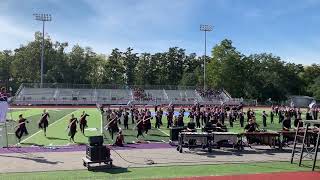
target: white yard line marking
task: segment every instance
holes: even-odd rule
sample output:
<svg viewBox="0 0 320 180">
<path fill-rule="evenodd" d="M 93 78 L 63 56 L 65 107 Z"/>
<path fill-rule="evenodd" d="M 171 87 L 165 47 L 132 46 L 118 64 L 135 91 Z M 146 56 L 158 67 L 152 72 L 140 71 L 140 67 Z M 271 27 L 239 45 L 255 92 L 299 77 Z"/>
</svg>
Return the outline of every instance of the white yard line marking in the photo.
<svg viewBox="0 0 320 180">
<path fill-rule="evenodd" d="M 57 123 L 58 122 L 59 122 L 65 118 L 66 117 L 79 110 L 76 110 L 64 116 L 51 124 L 50 123 L 48 127 L 53 125 Z M 41 132 L 43 131 L 41 130 L 38 131 L 30 136 L 24 139 L 20 142 L 20 144 L 31 138 L 36 135 L 40 133 Z M 18 142 L 16 145 L 19 144 Z"/>
<path fill-rule="evenodd" d="M 158 130 L 168 136 L 171 136 L 169 134 L 164 131 L 160 129 L 158 129 Z"/>
</svg>

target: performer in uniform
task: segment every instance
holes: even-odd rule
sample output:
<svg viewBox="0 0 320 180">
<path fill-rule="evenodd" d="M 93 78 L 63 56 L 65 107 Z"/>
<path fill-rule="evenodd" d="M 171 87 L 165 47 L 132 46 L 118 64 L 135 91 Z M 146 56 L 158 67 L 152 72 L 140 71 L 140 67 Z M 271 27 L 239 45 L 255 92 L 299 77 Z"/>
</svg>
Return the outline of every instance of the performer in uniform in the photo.
<svg viewBox="0 0 320 180">
<path fill-rule="evenodd" d="M 267 127 L 267 116 L 268 116 L 265 111 L 263 111 L 262 116 L 263 126 L 264 128 Z"/>
<path fill-rule="evenodd" d="M 290 115 L 288 114 L 286 114 L 286 116 L 282 123 L 282 126 L 283 130 L 288 131 L 291 129 L 291 122 Z"/>
<path fill-rule="evenodd" d="M 83 115 L 81 115 L 79 124 L 80 128 L 81 131 L 84 136 L 84 129 L 85 129 L 87 126 L 88 128 L 87 123 L 86 117 L 89 116 L 84 110 L 82 114 Z"/>
<path fill-rule="evenodd" d="M 198 128 L 202 127 L 200 125 L 200 118 L 201 114 L 200 114 L 199 110 L 196 110 L 195 116 L 196 122 L 196 127 Z"/>
<path fill-rule="evenodd" d="M 144 116 L 143 118 L 142 114 L 138 114 L 137 117 L 137 127 L 136 125 L 137 129 L 137 140 L 139 137 L 140 136 L 144 137 L 143 132 L 144 124 L 143 126 L 143 122 Z"/>
<path fill-rule="evenodd" d="M 258 131 L 258 125 L 253 119 L 249 119 L 249 123 L 246 125 L 244 129 L 247 131 L 245 132 L 254 132 Z"/>
<path fill-rule="evenodd" d="M 161 122 L 161 117 L 162 115 L 160 109 L 157 111 L 156 110 L 156 115 L 155 119 L 156 117 L 155 128 L 160 128 Z"/>
<path fill-rule="evenodd" d="M 184 126 L 183 115 L 181 114 L 180 113 L 177 119 L 177 126 L 179 127 L 183 127 Z"/>
<path fill-rule="evenodd" d="M 73 142 L 74 144 L 75 140 L 74 142 L 74 137 L 77 131 L 77 125 L 78 121 L 77 118 L 74 117 L 74 113 L 73 115 L 72 113 L 71 118 L 69 121 L 68 127 L 69 131 L 68 136 L 69 134 L 70 138 L 69 140 Z"/>
<path fill-rule="evenodd" d="M 167 114 L 167 128 L 171 127 L 173 122 L 173 112 L 171 108 L 169 106 Z"/>
<path fill-rule="evenodd" d="M 123 118 L 124 116 L 124 128 L 127 129 L 128 129 L 129 113 L 126 109 L 125 111 L 124 114 Z"/>
<path fill-rule="evenodd" d="M 25 134 L 26 135 L 28 135 L 28 132 L 26 126 L 25 122 L 26 123 L 30 123 L 26 120 L 28 119 L 23 118 L 23 115 L 21 114 L 20 113 L 19 118 L 18 125 L 15 127 L 18 127 L 16 131 L 15 132 L 16 137 L 18 138 L 19 142 L 21 141 L 21 137 Z"/>
<path fill-rule="evenodd" d="M 240 115 L 239 119 L 241 128 L 242 127 L 244 127 L 244 116 L 243 112 L 240 112 L 239 117 Z"/>
<path fill-rule="evenodd" d="M 124 134 L 123 136 L 122 131 L 120 128 L 117 136 L 116 139 L 116 140 L 114 144 L 114 146 L 118 146 L 123 147 L 124 145 Z"/>
<path fill-rule="evenodd" d="M 274 114 L 273 110 L 274 112 L 273 108 L 270 112 L 270 113 L 271 124 L 273 124 L 274 120 Z"/>
<path fill-rule="evenodd" d="M 47 113 L 45 109 L 44 108 L 43 113 L 40 120 L 38 124 L 38 126 L 41 130 L 42 128 L 44 132 L 45 137 L 46 135 L 46 130 L 48 126 L 48 118 L 50 118 L 50 116 L 48 112 Z"/>
<path fill-rule="evenodd" d="M 130 111 L 132 124 L 134 124 L 135 123 L 134 118 L 135 114 L 135 110 L 133 106 L 131 106 Z"/>
<path fill-rule="evenodd" d="M 148 130 L 152 129 L 151 128 L 151 120 L 152 118 L 151 113 L 148 109 L 145 113 L 147 114 L 144 116 L 143 122 L 145 133 L 146 134 L 148 134 Z"/>
<path fill-rule="evenodd" d="M 196 132 L 196 124 L 195 124 L 193 119 L 190 119 L 190 120 L 187 125 L 187 131 L 190 132 Z"/>
<path fill-rule="evenodd" d="M 108 130 L 110 135 L 113 141 L 114 134 L 118 132 L 119 131 L 118 124 L 118 117 L 116 113 L 116 111 L 113 111 L 110 116 L 110 119 L 107 125 Z"/>
</svg>

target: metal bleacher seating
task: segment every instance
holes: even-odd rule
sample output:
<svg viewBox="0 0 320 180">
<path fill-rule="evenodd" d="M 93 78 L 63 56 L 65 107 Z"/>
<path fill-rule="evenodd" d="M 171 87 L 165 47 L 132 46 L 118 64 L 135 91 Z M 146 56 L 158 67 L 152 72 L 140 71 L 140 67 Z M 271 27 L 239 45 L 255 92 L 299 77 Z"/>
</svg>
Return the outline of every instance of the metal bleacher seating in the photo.
<svg viewBox="0 0 320 180">
<path fill-rule="evenodd" d="M 46 84 L 46 86 L 42 87 L 38 84 L 22 84 L 17 92 L 13 102 L 18 105 L 37 104 L 74 104 L 78 105 L 81 104 L 97 104 L 95 103 L 104 104 L 129 104 L 127 103 L 150 105 L 171 103 L 184 105 L 193 104 L 197 102 L 205 104 L 221 104 L 221 102 L 229 102 L 233 104 L 239 102 L 233 100 L 228 94 L 223 91 L 218 95 L 210 99 L 201 96 L 194 88 L 173 89 L 169 89 L 158 87 L 154 88 L 150 88 L 140 90 L 144 94 L 140 97 L 135 97 L 136 88 L 103 86 L 96 87 L 92 87 L 89 85 L 68 85 Z"/>
</svg>

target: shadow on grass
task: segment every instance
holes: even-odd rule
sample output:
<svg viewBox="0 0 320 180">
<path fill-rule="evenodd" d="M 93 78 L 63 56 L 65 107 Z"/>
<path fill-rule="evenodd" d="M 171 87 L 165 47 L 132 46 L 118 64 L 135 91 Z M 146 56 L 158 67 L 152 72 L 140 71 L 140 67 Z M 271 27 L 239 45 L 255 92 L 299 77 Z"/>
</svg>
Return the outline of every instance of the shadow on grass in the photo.
<svg viewBox="0 0 320 180">
<path fill-rule="evenodd" d="M 310 168 L 311 169 L 313 165 L 313 161 L 311 161 L 307 164 L 301 164 L 301 167 L 308 168 Z M 316 164 L 315 169 L 320 169 L 320 167 L 318 164 L 317 166 Z M 293 163 L 297 165 L 299 164 Z M 320 173 L 320 172 L 319 171 L 319 173 Z"/>
<path fill-rule="evenodd" d="M 170 137 L 166 135 L 156 134 L 147 134 L 151 136 L 162 137 L 166 137 L 164 138 Z"/>
<path fill-rule="evenodd" d="M 68 140 L 70 139 L 56 137 L 48 137 L 50 136 L 46 137 L 47 139 L 52 140 L 61 140 L 66 141 L 64 140 Z"/>
<path fill-rule="evenodd" d="M 114 166 L 111 169 L 110 166 L 98 166 L 96 167 L 92 167 L 92 170 L 89 171 L 94 172 L 102 172 L 112 174 L 118 174 L 132 172 L 130 171 L 126 168 Z"/>
<path fill-rule="evenodd" d="M 30 160 L 34 161 L 38 163 L 49 164 L 53 164 L 51 165 L 56 164 L 62 163 L 64 162 L 56 161 L 49 161 L 43 157 L 31 157 L 27 155 L 25 155 L 25 157 L 16 156 L 12 155 L 0 155 L 0 157 L 15 158 L 19 159 Z"/>
<path fill-rule="evenodd" d="M 33 143 L 27 143 L 25 142 L 20 144 L 24 145 L 35 146 L 39 147 L 43 147 L 45 145 Z"/>
<path fill-rule="evenodd" d="M 74 142 L 78 145 L 88 145 L 88 143 L 76 142 Z"/>
</svg>

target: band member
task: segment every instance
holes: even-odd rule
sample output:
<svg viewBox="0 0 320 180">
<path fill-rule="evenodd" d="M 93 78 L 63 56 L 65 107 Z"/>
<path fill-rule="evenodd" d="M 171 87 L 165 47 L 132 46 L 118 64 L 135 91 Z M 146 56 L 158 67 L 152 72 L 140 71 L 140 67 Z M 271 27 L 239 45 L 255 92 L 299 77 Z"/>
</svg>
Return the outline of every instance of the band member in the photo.
<svg viewBox="0 0 320 180">
<path fill-rule="evenodd" d="M 259 131 L 259 128 L 257 123 L 255 121 L 253 116 L 252 118 L 254 119 L 250 119 L 248 123 L 245 127 L 244 130 L 245 128 L 246 132 L 255 132 Z M 249 136 L 250 137 L 247 137 L 248 142 L 249 144 L 256 143 L 260 143 L 260 140 L 258 138 Z"/>
<path fill-rule="evenodd" d="M 120 129 L 116 138 L 116 140 L 114 144 L 116 146 L 118 146 L 123 147 L 124 145 L 124 135 L 122 134 L 122 130 Z"/>
<path fill-rule="evenodd" d="M 104 112 L 104 106 L 102 105 L 101 104 L 99 108 L 101 113 L 102 115 Z"/>
<path fill-rule="evenodd" d="M 291 120 L 289 114 L 286 114 L 286 116 L 282 123 L 282 126 L 283 130 L 288 131 L 291 129 Z"/>
<path fill-rule="evenodd" d="M 88 128 L 87 123 L 86 117 L 89 116 L 89 115 L 84 112 L 86 111 L 83 111 L 82 115 L 81 115 L 79 123 L 81 132 L 83 133 L 81 134 L 84 134 L 84 130 L 87 126 Z"/>
<path fill-rule="evenodd" d="M 134 120 L 135 114 L 135 110 L 133 106 L 131 106 L 130 111 L 132 124 L 136 123 L 135 122 Z"/>
<path fill-rule="evenodd" d="M 299 127 L 299 128 L 303 127 L 303 124 L 301 116 L 301 111 L 300 113 L 298 109 L 298 111 L 297 116 L 294 121 L 294 125 L 295 127 Z"/>
<path fill-rule="evenodd" d="M 111 137 L 111 139 L 113 139 L 115 132 L 116 134 L 119 130 L 118 125 L 117 121 L 118 123 L 118 117 L 116 113 L 116 111 L 113 111 L 110 116 L 110 117 L 109 121 L 107 125 L 109 133 Z"/>
<path fill-rule="evenodd" d="M 119 124 L 121 124 L 121 120 L 122 114 L 123 111 L 122 106 L 120 106 L 118 111 L 117 112 L 118 120 Z"/>
<path fill-rule="evenodd" d="M 162 126 L 163 125 L 162 121 L 163 111 L 161 107 L 160 108 L 159 110 L 160 114 L 160 125 Z"/>
<path fill-rule="evenodd" d="M 275 109 L 275 115 L 278 116 L 279 114 L 279 107 L 277 106 L 273 109 Z"/>
<path fill-rule="evenodd" d="M 151 118 L 152 120 L 151 112 L 147 110 L 145 113 L 147 114 L 144 116 L 143 122 L 145 133 L 148 134 L 148 130 L 152 129 L 151 128 Z"/>
<path fill-rule="evenodd" d="M 262 119 L 264 128 L 265 127 L 267 127 L 267 116 L 268 116 L 264 110 L 262 113 Z"/>
<path fill-rule="evenodd" d="M 8 99 L 8 94 L 6 93 L 6 89 L 7 88 L 3 87 L 0 89 L 0 101 L 7 101 Z"/>
<path fill-rule="evenodd" d="M 229 119 L 230 127 L 234 127 L 233 126 L 234 116 L 233 118 L 234 115 L 232 111 L 230 111 L 229 114 Z"/>
<path fill-rule="evenodd" d="M 247 125 L 246 125 L 244 129 L 247 131 L 245 132 L 254 132 L 258 131 L 258 124 L 253 120 L 255 119 L 249 119 L 249 121 Z"/>
<path fill-rule="evenodd" d="M 189 116 L 190 120 L 192 119 L 193 120 L 194 119 L 194 115 L 195 115 L 194 111 L 192 111 L 190 112 L 188 118 Z"/>
<path fill-rule="evenodd" d="M 244 116 L 243 112 L 240 112 L 239 116 L 240 126 L 243 127 L 244 127 Z"/>
<path fill-rule="evenodd" d="M 126 111 L 128 110 L 125 110 L 124 115 L 124 127 L 125 129 L 129 129 L 128 126 L 129 116 L 129 112 Z"/>
<path fill-rule="evenodd" d="M 38 127 L 44 130 L 44 134 L 46 137 L 46 130 L 48 126 L 48 118 L 50 118 L 50 116 L 48 112 L 47 113 L 45 109 L 44 108 L 43 113 L 39 122 Z"/>
<path fill-rule="evenodd" d="M 278 110 L 279 122 L 279 124 L 280 122 L 281 124 L 284 119 L 284 113 L 280 110 L 279 112 Z"/>
<path fill-rule="evenodd" d="M 167 114 L 167 128 L 171 127 L 173 122 L 173 112 L 169 107 Z"/>
<path fill-rule="evenodd" d="M 144 125 L 143 124 L 143 118 L 141 114 L 138 114 L 137 117 L 137 140 L 139 137 L 140 136 L 144 137 L 143 132 Z"/>
<path fill-rule="evenodd" d="M 224 108 L 220 109 L 220 117 L 219 115 L 221 123 L 224 125 L 225 118 L 226 112 L 225 114 L 225 109 Z"/>
<path fill-rule="evenodd" d="M 160 128 L 161 123 L 161 119 L 162 115 L 160 109 L 157 111 L 156 110 L 156 115 L 155 119 L 156 117 L 155 128 Z"/>
<path fill-rule="evenodd" d="M 28 132 L 26 127 L 26 123 L 30 123 L 26 120 L 28 119 L 23 118 L 23 115 L 21 114 L 20 113 L 19 118 L 18 125 L 15 127 L 18 127 L 16 131 L 15 132 L 16 137 L 18 138 L 19 142 L 21 141 L 21 137 L 24 135 L 28 135 Z"/>
<path fill-rule="evenodd" d="M 74 113 L 73 115 L 72 113 L 71 118 L 69 121 L 68 127 L 69 131 L 68 135 L 70 136 L 70 141 L 75 142 L 74 139 L 74 137 L 77 131 L 77 125 L 78 121 L 77 118 L 74 117 Z"/>
<path fill-rule="evenodd" d="M 187 131 L 190 132 L 196 132 L 196 126 L 195 128 L 196 124 L 195 124 L 193 119 L 190 119 L 190 120 L 187 125 Z"/>
<path fill-rule="evenodd" d="M 251 109 L 249 108 L 246 114 L 247 116 L 247 121 L 248 123 L 250 119 L 252 119 L 251 113 Z"/>
<path fill-rule="evenodd" d="M 177 126 L 182 127 L 184 126 L 183 117 L 182 113 L 181 115 L 180 113 L 177 119 Z"/>
<path fill-rule="evenodd" d="M 272 110 L 271 109 L 270 114 L 271 124 L 273 124 L 274 120 L 274 111 Z"/>
<path fill-rule="evenodd" d="M 196 127 L 198 128 L 202 127 L 200 125 L 200 119 L 201 115 L 199 111 L 197 109 L 195 115 L 196 123 Z"/>
</svg>

